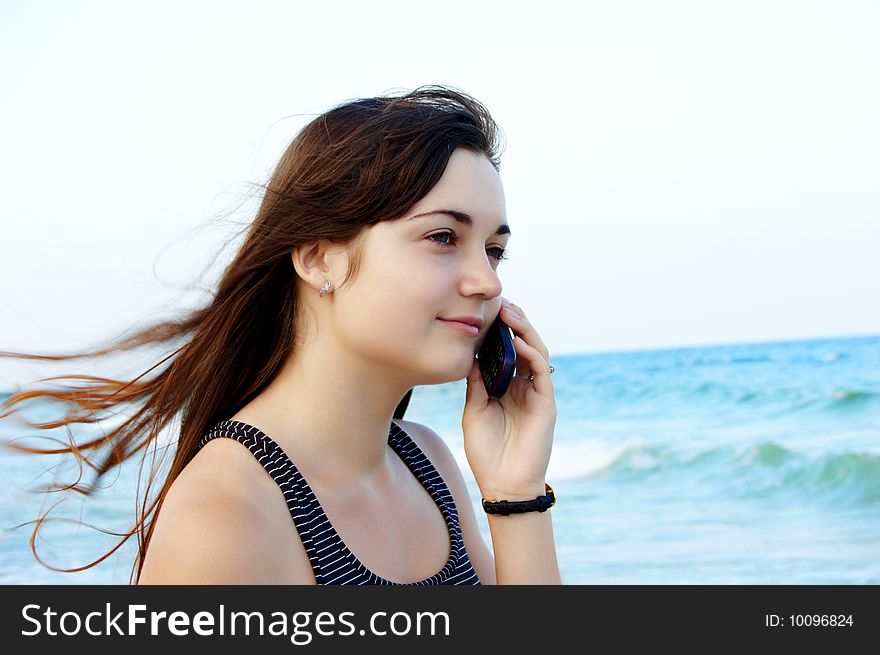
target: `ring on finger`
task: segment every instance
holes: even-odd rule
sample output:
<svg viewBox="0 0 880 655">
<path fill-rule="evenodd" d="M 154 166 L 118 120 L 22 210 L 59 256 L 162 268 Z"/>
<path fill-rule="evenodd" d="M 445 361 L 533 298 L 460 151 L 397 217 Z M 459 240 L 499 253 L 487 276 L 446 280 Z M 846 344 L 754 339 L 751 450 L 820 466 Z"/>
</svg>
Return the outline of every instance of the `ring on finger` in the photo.
<svg viewBox="0 0 880 655">
<path fill-rule="evenodd" d="M 549 364 L 549 368 L 548 373 L 551 374 L 555 371 L 555 367 Z M 530 374 L 528 377 L 529 380 L 532 381 L 534 380 L 534 374 Z"/>
</svg>

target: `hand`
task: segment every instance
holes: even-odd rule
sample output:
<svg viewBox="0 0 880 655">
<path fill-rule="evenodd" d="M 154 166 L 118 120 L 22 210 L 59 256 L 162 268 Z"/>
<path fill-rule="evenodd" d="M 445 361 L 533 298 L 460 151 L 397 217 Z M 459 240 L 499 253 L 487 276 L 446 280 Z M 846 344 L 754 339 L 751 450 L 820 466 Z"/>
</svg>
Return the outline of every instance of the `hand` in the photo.
<svg viewBox="0 0 880 655">
<path fill-rule="evenodd" d="M 462 423 L 465 453 L 483 497 L 497 499 L 524 500 L 545 494 L 544 482 L 551 451 L 557 413 L 553 386 L 549 369 L 549 353 L 542 340 L 521 309 L 502 298 L 501 320 L 511 328 L 515 336 L 516 373 L 504 395 L 499 399 L 490 398 L 484 386 L 478 360 L 474 360 L 472 368 L 467 377 L 467 391 Z M 527 378 L 531 374 L 535 375 L 533 381 Z"/>
</svg>

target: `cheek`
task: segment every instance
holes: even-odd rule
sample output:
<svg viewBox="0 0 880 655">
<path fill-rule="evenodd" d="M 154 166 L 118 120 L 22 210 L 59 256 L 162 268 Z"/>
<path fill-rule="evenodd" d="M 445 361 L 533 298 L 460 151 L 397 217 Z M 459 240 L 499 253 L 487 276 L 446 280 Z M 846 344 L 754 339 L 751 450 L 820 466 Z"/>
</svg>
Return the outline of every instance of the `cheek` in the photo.
<svg viewBox="0 0 880 655">
<path fill-rule="evenodd" d="M 424 340 L 433 319 L 444 311 L 444 307 L 430 296 L 432 285 L 429 277 L 410 274 L 402 267 L 384 267 L 378 270 L 373 269 L 370 275 L 359 278 L 357 288 L 351 287 L 351 292 L 339 308 L 338 318 L 338 328 L 344 332 L 346 341 L 358 344 L 358 350 L 365 348 L 388 353 L 393 349 L 404 350 L 411 344 L 417 345 Z"/>
<path fill-rule="evenodd" d="M 454 291 L 449 268 L 439 265 L 439 258 L 417 257 L 384 269 L 371 282 L 371 288 L 367 290 L 375 306 L 384 308 L 394 316 L 407 315 L 416 318 L 422 313 L 426 319 L 450 310 L 450 293 Z"/>
<path fill-rule="evenodd" d="M 453 270 L 437 253 L 415 251 L 400 247 L 388 252 L 375 253 L 365 262 L 346 302 L 344 323 L 371 332 L 375 330 L 387 330 L 402 337 L 424 337 L 426 327 L 433 327 L 432 321 L 438 316 L 456 310 L 455 296 L 457 292 Z"/>
</svg>

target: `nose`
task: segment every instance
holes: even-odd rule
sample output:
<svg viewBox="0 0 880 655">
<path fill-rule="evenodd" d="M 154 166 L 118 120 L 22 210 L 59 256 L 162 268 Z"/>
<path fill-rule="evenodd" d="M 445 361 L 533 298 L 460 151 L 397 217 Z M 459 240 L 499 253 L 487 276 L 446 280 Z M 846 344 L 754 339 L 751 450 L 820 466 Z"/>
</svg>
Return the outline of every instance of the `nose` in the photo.
<svg viewBox="0 0 880 655">
<path fill-rule="evenodd" d="M 503 289 L 495 267 L 491 262 L 491 257 L 483 250 L 480 255 L 468 260 L 463 274 L 460 281 L 462 295 L 469 295 L 478 294 L 482 295 L 487 299 L 494 299 L 500 296 Z"/>
</svg>

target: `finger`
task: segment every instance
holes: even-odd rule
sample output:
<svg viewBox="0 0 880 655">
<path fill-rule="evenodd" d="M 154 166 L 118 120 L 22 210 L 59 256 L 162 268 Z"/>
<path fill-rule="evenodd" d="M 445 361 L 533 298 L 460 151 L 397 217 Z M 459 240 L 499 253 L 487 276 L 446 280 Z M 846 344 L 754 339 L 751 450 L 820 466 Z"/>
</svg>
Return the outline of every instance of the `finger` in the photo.
<svg viewBox="0 0 880 655">
<path fill-rule="evenodd" d="M 485 406 L 488 400 L 488 393 L 483 382 L 478 360 L 474 358 L 471 369 L 466 379 L 466 403 L 472 403 L 476 407 L 481 407 Z"/>
<path fill-rule="evenodd" d="M 527 361 L 532 375 L 534 375 L 533 383 L 537 391 L 543 394 L 552 394 L 552 382 L 550 376 L 548 363 L 538 351 L 519 337 L 514 338 L 514 346 L 517 353 L 517 358 L 522 357 Z"/>
<path fill-rule="evenodd" d="M 517 315 L 509 306 L 502 308 L 502 320 L 509 325 L 516 335 L 521 336 L 533 347 L 537 349 L 545 358 L 549 360 L 549 352 L 546 346 L 533 326 L 528 321 L 521 316 Z"/>
<path fill-rule="evenodd" d="M 520 306 L 513 303 L 506 299 L 502 298 L 502 306 L 510 308 L 522 318 L 528 321 L 528 317 L 524 311 Z"/>
<path fill-rule="evenodd" d="M 521 307 L 513 303 L 506 298 L 502 298 L 502 306 L 506 306 L 511 308 L 515 311 L 522 316 L 525 316 L 525 314 Z"/>
</svg>

